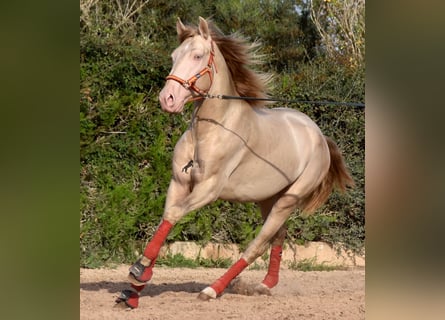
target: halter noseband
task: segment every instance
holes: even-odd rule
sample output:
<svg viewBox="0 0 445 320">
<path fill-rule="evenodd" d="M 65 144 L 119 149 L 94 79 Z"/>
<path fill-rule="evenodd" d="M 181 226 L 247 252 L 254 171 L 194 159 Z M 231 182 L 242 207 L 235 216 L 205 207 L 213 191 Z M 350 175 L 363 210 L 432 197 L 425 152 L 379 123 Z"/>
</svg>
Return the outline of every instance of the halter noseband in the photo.
<svg viewBox="0 0 445 320">
<path fill-rule="evenodd" d="M 199 95 L 188 100 L 188 101 L 192 101 L 202 99 L 204 99 L 211 87 L 213 82 L 213 67 L 217 73 L 216 66 L 214 62 L 214 55 L 215 57 L 213 42 L 212 40 L 211 45 L 211 49 L 209 59 L 206 67 L 205 67 L 198 73 L 186 80 L 183 79 L 174 75 L 168 75 L 165 80 L 173 80 L 181 84 L 185 89 L 193 91 Z M 207 90 L 203 90 L 196 86 L 196 82 L 203 76 L 208 73 L 210 80 L 210 85 Z"/>
</svg>

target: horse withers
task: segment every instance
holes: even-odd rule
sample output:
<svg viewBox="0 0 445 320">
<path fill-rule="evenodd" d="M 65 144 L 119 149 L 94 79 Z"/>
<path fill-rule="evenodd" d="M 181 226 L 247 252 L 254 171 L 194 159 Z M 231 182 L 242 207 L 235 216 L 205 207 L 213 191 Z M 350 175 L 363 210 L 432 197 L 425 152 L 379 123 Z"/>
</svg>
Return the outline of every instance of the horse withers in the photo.
<svg viewBox="0 0 445 320">
<path fill-rule="evenodd" d="M 259 205 L 264 223 L 258 235 L 248 246 L 238 261 L 229 268 L 227 272 L 200 293 L 198 297 L 203 300 L 213 299 L 222 294 L 231 281 L 271 246 L 270 261 L 267 274 L 255 290 L 261 294 L 270 294 L 270 289 L 278 284 L 282 247 L 287 232 L 285 224 L 291 213 L 297 208 L 307 213 L 312 213 L 325 202 L 335 186 L 343 191 L 354 184 L 338 148 L 332 140 L 324 136 L 317 125 L 306 115 L 296 110 L 284 108 L 269 108 L 260 100 L 218 99 L 221 95 L 264 98 L 268 87 L 268 76 L 251 70 L 248 66 L 256 61 L 250 44 L 238 37 L 226 36 L 209 21 L 200 17 L 198 27 L 185 26 L 178 18 L 176 26 L 180 45 L 172 54 L 173 66 L 159 95 L 160 104 L 163 110 L 170 113 L 181 113 L 186 102 L 195 101 L 191 124 L 175 146 L 172 164 L 173 172 L 167 195 L 163 217 L 159 226 L 140 259 L 130 267 L 129 278 L 133 290 L 124 290 L 117 300 L 132 308 L 137 308 L 140 293 L 152 276 L 153 268 L 161 247 L 172 227 L 188 213 L 219 199 L 237 202 L 254 202 Z"/>
</svg>

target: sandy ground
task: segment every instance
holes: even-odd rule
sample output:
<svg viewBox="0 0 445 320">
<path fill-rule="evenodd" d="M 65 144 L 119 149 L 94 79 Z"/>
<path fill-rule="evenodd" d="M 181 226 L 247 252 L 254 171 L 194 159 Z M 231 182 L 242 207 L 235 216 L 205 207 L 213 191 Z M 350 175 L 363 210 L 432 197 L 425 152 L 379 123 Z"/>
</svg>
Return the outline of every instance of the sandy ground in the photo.
<svg viewBox="0 0 445 320">
<path fill-rule="evenodd" d="M 235 287 L 228 288 L 223 295 L 215 300 L 203 301 L 197 299 L 198 293 L 224 273 L 226 269 L 211 269 L 201 268 L 195 269 L 156 267 L 151 282 L 144 290 L 139 301 L 139 308 L 131 310 L 116 308 L 114 301 L 121 291 L 129 288 L 126 278 L 129 266 L 124 265 L 113 269 L 80 269 L 80 319 L 142 319 L 146 320 L 199 319 L 215 320 L 224 319 L 247 319 L 251 320 L 288 319 L 365 319 L 365 270 L 359 270 L 320 272 L 304 272 L 282 269 L 279 283 L 272 291 L 272 296 L 244 295 L 236 292 Z M 260 282 L 265 274 L 265 270 L 245 270 L 238 278 L 241 283 L 253 286 Z"/>
</svg>

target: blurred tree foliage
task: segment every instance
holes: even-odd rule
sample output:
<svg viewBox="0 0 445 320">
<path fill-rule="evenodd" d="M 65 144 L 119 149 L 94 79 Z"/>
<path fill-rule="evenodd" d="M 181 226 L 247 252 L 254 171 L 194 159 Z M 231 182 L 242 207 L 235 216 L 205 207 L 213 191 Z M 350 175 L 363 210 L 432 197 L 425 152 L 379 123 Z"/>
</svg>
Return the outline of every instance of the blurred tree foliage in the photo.
<svg viewBox="0 0 445 320">
<path fill-rule="evenodd" d="M 171 159 L 174 145 L 188 125 L 191 109 L 182 116 L 174 116 L 162 113 L 156 98 L 171 67 L 170 54 L 177 45 L 175 26 L 176 18 L 180 17 L 185 23 L 197 23 L 198 16 L 211 17 L 225 34 L 237 32 L 251 40 L 260 40 L 266 63 L 261 70 L 275 74 L 273 96 L 292 99 L 346 101 L 364 101 L 364 54 L 358 59 L 345 49 L 341 55 L 331 55 L 326 52 L 322 34 L 313 22 L 314 5 L 310 1 L 234 0 L 223 1 L 185 0 L 174 1 L 158 0 L 80 0 L 80 237 L 81 265 L 92 267 L 109 262 L 132 262 L 140 253 L 160 221 L 171 172 Z M 346 195 L 333 194 L 328 203 L 305 220 L 296 213 L 288 221 L 290 241 L 300 242 L 321 240 L 356 251 L 362 250 L 364 245 L 364 110 L 350 107 L 298 105 L 292 104 L 286 107 L 296 108 L 306 113 L 314 119 L 326 135 L 331 136 L 342 149 L 357 186 Z M 232 204 L 218 200 L 213 204 L 189 214 L 174 227 L 167 240 L 180 240 L 233 242 L 245 245 L 255 237 L 263 224 L 255 204 Z M 325 28 L 330 32 L 342 33 L 340 28 Z M 329 26 L 329 19 L 324 19 L 323 26 Z M 333 0 L 316 4 L 329 5 Z"/>
</svg>

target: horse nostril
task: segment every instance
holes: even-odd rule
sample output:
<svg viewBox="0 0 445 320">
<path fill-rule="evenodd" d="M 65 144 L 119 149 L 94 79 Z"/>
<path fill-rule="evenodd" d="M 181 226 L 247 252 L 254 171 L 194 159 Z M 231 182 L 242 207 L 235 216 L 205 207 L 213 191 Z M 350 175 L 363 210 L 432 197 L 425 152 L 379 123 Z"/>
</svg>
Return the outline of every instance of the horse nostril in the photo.
<svg viewBox="0 0 445 320">
<path fill-rule="evenodd" d="M 175 100 L 173 94 L 169 94 L 166 98 L 166 103 L 169 105 L 173 105 Z"/>
</svg>

